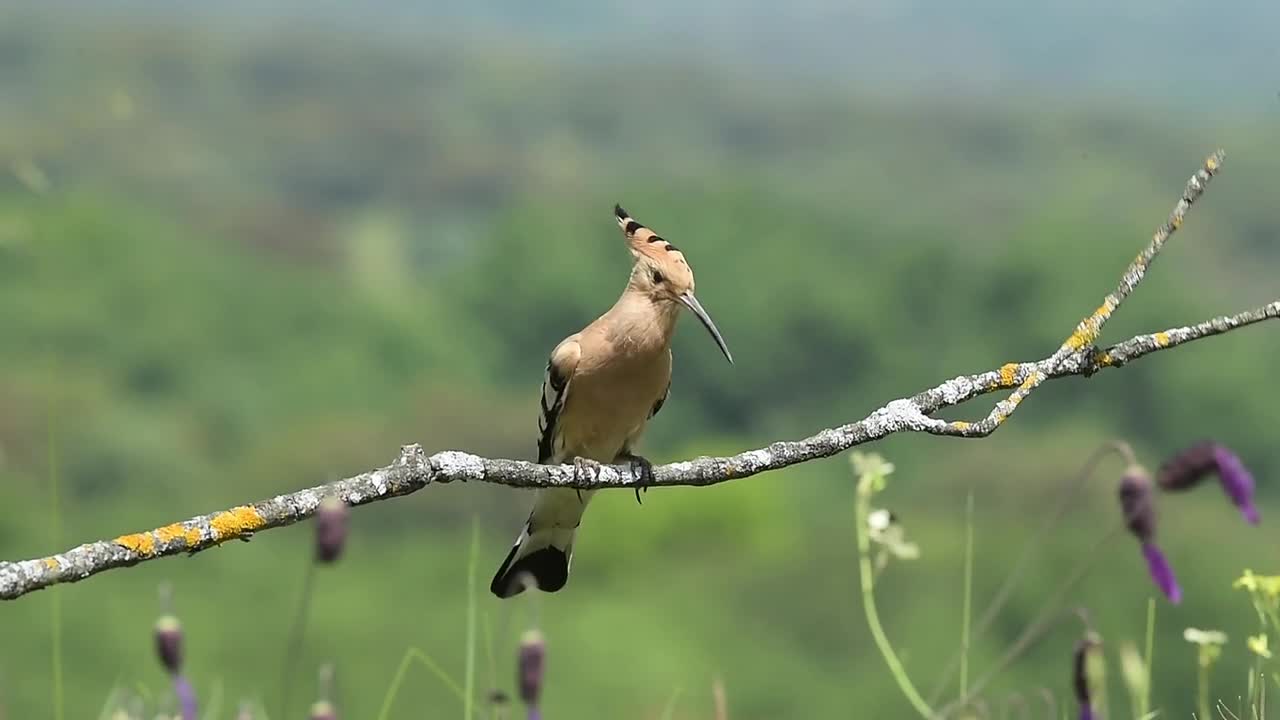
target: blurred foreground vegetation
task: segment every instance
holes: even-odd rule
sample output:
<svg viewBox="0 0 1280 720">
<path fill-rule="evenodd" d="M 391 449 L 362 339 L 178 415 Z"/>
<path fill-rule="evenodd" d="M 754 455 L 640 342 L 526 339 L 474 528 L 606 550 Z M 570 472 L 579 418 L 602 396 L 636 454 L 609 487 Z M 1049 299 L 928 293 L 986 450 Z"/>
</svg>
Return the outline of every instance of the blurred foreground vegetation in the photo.
<svg viewBox="0 0 1280 720">
<path fill-rule="evenodd" d="M 306 28 L 237 34 L 166 25 L 65 23 L 13 14 L 0 30 L 0 374 L 0 558 L 18 560 L 382 466 L 406 443 L 528 459 L 534 450 L 537 386 L 549 348 L 609 306 L 624 282 L 627 260 L 609 214 L 615 201 L 679 244 L 697 270 L 699 295 L 720 324 L 738 363 L 729 367 L 692 323 L 680 331 L 672 396 L 644 448 L 654 461 L 734 451 L 840 424 L 953 375 L 1047 355 L 1112 286 L 1208 151 L 1225 146 L 1228 167 L 1105 335 L 1112 340 L 1261 304 L 1277 297 L 1279 137 L 1247 116 L 1192 130 L 1139 107 L 1020 106 L 831 95 L 818 83 L 779 86 L 662 57 L 629 57 L 585 67 L 519 38 L 430 36 L 418 45 Z M 571 584 L 562 593 L 502 604 L 485 595 L 479 610 L 494 634 L 493 662 L 482 649 L 480 685 L 510 687 L 512 649 L 519 632 L 537 623 L 548 635 L 547 717 L 657 717 L 674 688 L 684 688 L 674 718 L 710 717 L 712 678 L 723 678 L 734 718 L 823 717 L 862 707 L 878 718 L 909 714 L 869 640 L 858 603 L 849 467 L 839 459 L 709 489 L 651 491 L 640 508 L 628 493 L 604 493 L 584 522 Z M 898 436 L 876 446 L 898 466 L 889 501 L 924 552 L 878 582 L 884 620 L 910 671 L 927 688 L 959 641 L 964 496 L 977 497 L 975 601 L 979 611 L 1085 456 L 1107 437 L 1127 437 L 1149 463 L 1203 435 L 1235 446 L 1259 478 L 1263 526 L 1248 530 L 1214 490 L 1162 505 L 1161 536 L 1188 595 L 1181 607 L 1159 606 L 1155 703 L 1177 718 L 1190 712 L 1196 656 L 1180 638 L 1184 626 L 1215 627 L 1240 640 L 1214 673 L 1224 695 L 1242 694 L 1253 614 L 1230 583 L 1246 567 L 1275 572 L 1274 362 L 1280 338 L 1266 325 L 1158 355 L 1121 370 L 1047 385 L 997 435 L 978 443 Z M 64 619 L 67 717 L 91 717 L 113 686 L 163 688 L 149 637 L 158 582 L 171 579 L 187 631 L 190 674 L 201 693 L 275 700 L 284 642 L 311 547 L 305 525 L 183 559 L 151 563 L 0 606 L 0 702 L 13 717 L 47 717 L 51 703 L 51 604 L 57 591 Z M 495 487 L 448 486 L 357 511 L 343 562 L 319 573 L 302 678 L 323 660 L 335 662 L 344 717 L 372 718 L 404 649 L 419 646 L 460 676 L 470 523 L 480 519 L 482 581 L 503 556 L 526 510 L 527 497 Z M 1115 519 L 1113 463 L 1044 547 L 1009 608 L 972 653 L 975 669 L 996 659 L 1064 572 Z M 1106 639 L 1142 638 L 1149 587 L 1134 543 L 1122 536 L 1073 595 Z M 992 696 L 1044 686 L 1068 699 L 1071 623 L 1029 651 L 993 688 Z M 453 714 L 457 699 L 423 672 L 401 689 L 394 717 Z M 51 508 L 49 478 L 57 470 L 61 507 Z M 984 403 L 953 417 L 985 415 Z"/>
</svg>

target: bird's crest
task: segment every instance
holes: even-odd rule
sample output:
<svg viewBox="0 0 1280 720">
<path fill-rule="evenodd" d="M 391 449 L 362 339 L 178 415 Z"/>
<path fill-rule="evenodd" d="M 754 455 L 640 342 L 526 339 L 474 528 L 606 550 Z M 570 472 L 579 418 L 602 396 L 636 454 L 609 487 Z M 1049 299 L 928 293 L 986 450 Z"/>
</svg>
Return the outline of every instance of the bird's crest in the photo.
<svg viewBox="0 0 1280 720">
<path fill-rule="evenodd" d="M 646 256 L 662 264 L 672 263 L 688 266 L 683 253 L 668 241 L 646 226 L 636 221 L 621 205 L 615 205 L 615 217 L 626 238 L 631 252 L 637 256 Z"/>
</svg>

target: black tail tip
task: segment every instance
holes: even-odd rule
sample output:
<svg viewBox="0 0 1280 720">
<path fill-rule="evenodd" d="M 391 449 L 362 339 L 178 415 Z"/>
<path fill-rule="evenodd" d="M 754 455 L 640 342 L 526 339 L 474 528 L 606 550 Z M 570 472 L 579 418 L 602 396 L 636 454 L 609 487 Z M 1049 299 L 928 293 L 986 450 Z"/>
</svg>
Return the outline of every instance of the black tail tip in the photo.
<svg viewBox="0 0 1280 720">
<path fill-rule="evenodd" d="M 625 220 L 631 216 L 619 204 L 615 204 L 615 208 L 614 210 L 616 218 L 620 221 Z"/>
<path fill-rule="evenodd" d="M 565 586 L 568 576 L 569 557 L 564 551 L 554 547 L 547 547 L 529 554 L 509 566 L 505 563 L 492 580 L 490 590 L 495 596 L 504 599 L 519 595 L 529 586 L 545 592 L 557 592 Z"/>
</svg>

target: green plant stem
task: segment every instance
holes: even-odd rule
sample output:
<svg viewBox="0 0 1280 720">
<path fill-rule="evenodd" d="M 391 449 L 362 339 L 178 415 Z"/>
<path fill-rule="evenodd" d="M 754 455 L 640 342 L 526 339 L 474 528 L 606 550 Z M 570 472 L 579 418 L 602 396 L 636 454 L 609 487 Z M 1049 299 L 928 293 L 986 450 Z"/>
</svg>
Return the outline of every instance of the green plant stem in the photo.
<svg viewBox="0 0 1280 720">
<path fill-rule="evenodd" d="M 995 621 L 1029 564 L 1035 550 L 1040 547 L 1061 520 L 1072 505 L 1072 500 L 1092 477 L 1099 464 L 1111 454 L 1117 454 L 1130 463 L 1134 462 L 1134 454 L 1126 442 L 1113 440 L 1103 443 L 1088 457 L 1078 472 L 1066 480 L 1058 490 L 1058 498 L 1048 519 L 1036 531 L 1030 540 L 1026 542 L 1018 558 L 982 614 L 969 640 L 983 637 Z M 961 653 L 956 651 L 951 657 L 930 693 L 929 703 L 938 702 L 957 668 Z"/>
<path fill-rule="evenodd" d="M 1258 714 L 1259 720 L 1265 720 L 1265 689 L 1266 685 L 1265 680 L 1265 675 L 1262 674 L 1259 667 L 1259 675 L 1258 680 L 1259 686 L 1259 707 Z"/>
<path fill-rule="evenodd" d="M 943 708 L 941 712 L 944 716 L 952 710 L 963 705 L 969 698 L 982 692 L 986 685 L 1005 669 L 1034 642 L 1038 639 L 1063 617 L 1064 613 L 1053 613 L 1067 592 L 1083 579 L 1101 556 L 1100 549 L 1117 536 L 1124 524 L 1118 522 L 1094 544 L 1081 562 L 1073 570 L 1059 587 L 1054 592 L 1038 614 L 1006 651 L 993 667 L 975 681 L 970 689 L 970 695 L 954 701 Z"/>
<path fill-rule="evenodd" d="M 1209 670 L 1206 662 L 1200 661 L 1198 671 L 1198 680 L 1197 703 L 1199 711 L 1199 718 L 1204 719 L 1210 719 L 1208 698 L 1209 690 Z"/>
<path fill-rule="evenodd" d="M 478 557 L 479 531 L 478 519 L 473 517 L 467 579 L 468 597 L 466 624 L 466 660 L 464 676 L 464 720 L 471 720 L 473 716 L 476 661 L 476 645 L 477 607 L 476 584 Z"/>
<path fill-rule="evenodd" d="M 382 703 L 378 716 L 378 720 L 386 720 L 410 664 L 414 659 L 421 663 L 458 697 L 459 701 L 466 707 L 466 695 L 462 687 L 429 656 L 417 648 L 409 648 L 403 656 Z"/>
<path fill-rule="evenodd" d="M 967 694 L 968 668 L 970 641 L 972 598 L 973 560 L 973 523 L 974 501 L 973 491 L 970 490 L 967 497 L 966 516 L 966 534 L 964 576 L 964 590 L 960 665 L 959 674 L 960 696 L 964 698 Z"/>
<path fill-rule="evenodd" d="M 485 649 L 489 683 L 489 688 L 494 691 L 497 687 L 497 679 L 496 662 L 494 648 L 494 637 L 492 627 L 492 621 L 489 613 L 485 613 L 480 616 L 480 628 Z"/>
<path fill-rule="evenodd" d="M 867 623 L 876 644 L 904 696 L 918 713 L 927 720 L 936 716 L 911 682 L 884 631 L 879 618 L 874 595 L 874 585 L 868 528 L 868 502 L 870 493 L 860 487 L 857 493 L 855 519 L 862 597 Z"/>
<path fill-rule="evenodd" d="M 1146 717 L 1150 710 L 1150 698 L 1152 678 L 1153 647 L 1155 620 L 1155 597 L 1149 597 L 1148 601 L 1144 659 L 1145 679 L 1143 691 L 1140 701 L 1138 717 L 1142 718 Z"/>
<path fill-rule="evenodd" d="M 55 720 L 65 720 L 63 664 L 63 634 L 61 604 L 62 594 L 59 588 L 52 588 L 53 592 L 50 598 L 51 620 L 53 707 Z M 55 429 L 54 402 L 51 396 L 49 401 L 48 424 L 48 464 L 51 510 L 51 533 L 54 547 L 61 547 L 61 522 L 56 437 Z"/>
<path fill-rule="evenodd" d="M 282 669 L 281 690 L 281 700 L 279 717 L 285 718 L 290 717 L 290 704 L 293 678 L 296 674 L 296 669 L 305 631 L 313 589 L 316 562 L 313 558 L 307 565 L 303 579 L 301 595 L 290 632 Z"/>
</svg>

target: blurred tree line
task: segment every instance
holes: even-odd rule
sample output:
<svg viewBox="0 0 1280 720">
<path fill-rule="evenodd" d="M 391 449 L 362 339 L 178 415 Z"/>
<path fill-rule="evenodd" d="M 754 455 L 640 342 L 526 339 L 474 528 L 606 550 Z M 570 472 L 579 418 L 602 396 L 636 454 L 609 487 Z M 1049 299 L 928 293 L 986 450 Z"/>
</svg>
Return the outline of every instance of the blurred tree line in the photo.
<svg viewBox="0 0 1280 720">
<path fill-rule="evenodd" d="M 1224 144 L 1229 167 L 1108 332 L 1113 340 L 1274 300 L 1279 216 L 1270 187 L 1280 164 L 1276 134 L 1248 116 L 1196 130 L 1124 105 L 1084 109 L 944 100 L 874 100 L 718 71 L 663 55 L 584 66 L 511 36 L 383 41 L 316 28 L 240 33 L 165 24 L 89 24 L 10 14 L 0 27 L 0 275 L 0 508 L 0 558 L 16 559 L 333 479 L 388 462 L 403 442 L 528 459 L 534 451 L 536 389 L 549 348 L 608 307 L 624 283 L 628 259 L 609 214 L 616 201 L 684 249 L 738 363 L 729 368 L 695 328 L 679 335 L 672 398 L 645 442 L 654 461 L 737 450 L 860 418 L 883 403 L 954 375 L 1047 355 L 1108 290 L 1169 208 L 1202 155 Z M 688 693 L 676 717 L 707 717 L 710 677 L 724 676 L 736 717 L 819 716 L 859 707 L 904 709 L 857 619 L 848 467 L 835 460 L 717 489 L 653 492 L 642 509 L 620 494 L 592 506 L 568 591 L 534 601 L 481 607 L 494 629 L 499 685 L 511 683 L 505 659 L 519 629 L 538 622 L 549 636 L 548 716 L 583 717 L 603 703 L 653 717 L 676 685 Z M 1162 354 L 1127 369 L 1046 386 L 1000 434 L 978 444 L 895 437 L 877 448 L 898 465 L 896 499 L 925 552 L 914 575 L 890 575 L 879 590 L 895 598 L 886 621 L 922 677 L 945 662 L 959 631 L 959 500 L 971 486 L 979 497 L 977 604 L 995 589 L 1051 492 L 1103 438 L 1120 434 L 1156 456 L 1204 434 L 1228 439 L 1260 478 L 1264 522 L 1272 502 L 1275 333 L 1264 327 Z M 415 498 L 358 511 L 348 559 L 320 580 L 308 659 L 335 661 L 349 717 L 370 717 L 406 643 L 459 665 L 466 538 L 472 515 L 483 521 L 482 573 L 504 553 L 528 500 L 496 488 L 436 487 Z M 184 560 L 150 564 L 63 589 L 71 716 L 94 712 L 114 683 L 162 685 L 146 644 L 156 582 L 172 578 L 187 627 L 193 679 L 269 699 L 307 536 L 299 527 Z M 1183 626 L 1249 622 L 1227 582 L 1251 562 L 1260 569 L 1274 557 L 1214 499 L 1170 507 L 1169 551 L 1187 579 L 1188 601 L 1161 616 L 1160 700 L 1176 708 L 1195 663 L 1177 639 Z M 16 716 L 42 715 L 48 706 L 48 592 L 0 608 L 0 698 Z M 1114 514 L 1114 479 L 1096 483 L 974 661 L 992 660 L 1034 610 L 1055 575 Z M 1105 559 L 1078 598 L 1093 609 L 1102 632 L 1140 637 L 1149 587 L 1137 581 L 1137 551 L 1127 546 Z M 1011 669 L 1003 688 L 1066 687 L 1070 631 L 1063 631 Z M 441 707 L 451 696 L 425 679 L 406 689 L 402 707 Z M 49 437 L 56 439 L 62 536 L 51 538 Z"/>
</svg>

